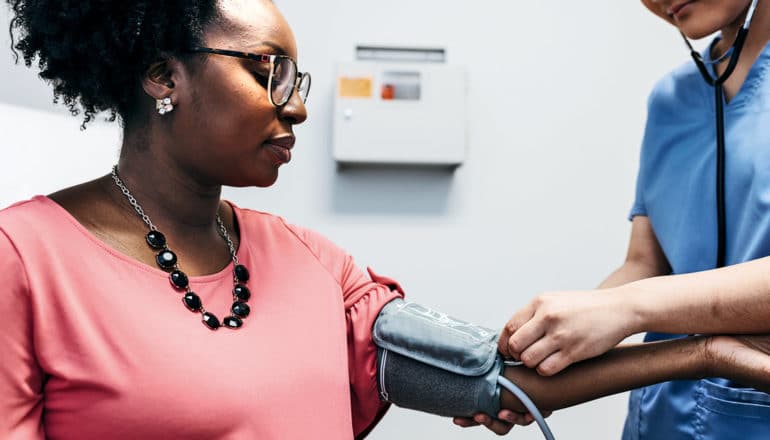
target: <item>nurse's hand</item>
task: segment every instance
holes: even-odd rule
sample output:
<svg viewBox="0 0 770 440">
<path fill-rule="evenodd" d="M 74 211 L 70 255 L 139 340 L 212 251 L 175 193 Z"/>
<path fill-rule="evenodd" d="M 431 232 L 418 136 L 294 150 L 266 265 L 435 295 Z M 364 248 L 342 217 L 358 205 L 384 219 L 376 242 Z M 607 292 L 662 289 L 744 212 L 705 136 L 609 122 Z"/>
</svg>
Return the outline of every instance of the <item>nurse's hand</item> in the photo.
<svg viewBox="0 0 770 440">
<path fill-rule="evenodd" d="M 550 292 L 538 296 L 511 318 L 502 331 L 499 340 L 499 350 L 506 357 L 522 361 L 527 367 L 537 369 L 538 373 L 545 376 L 552 376 L 574 363 L 603 354 L 614 347 L 625 338 L 635 332 L 636 325 L 634 316 L 627 304 L 624 304 L 624 296 L 610 289 L 603 290 L 564 292 Z"/>
</svg>

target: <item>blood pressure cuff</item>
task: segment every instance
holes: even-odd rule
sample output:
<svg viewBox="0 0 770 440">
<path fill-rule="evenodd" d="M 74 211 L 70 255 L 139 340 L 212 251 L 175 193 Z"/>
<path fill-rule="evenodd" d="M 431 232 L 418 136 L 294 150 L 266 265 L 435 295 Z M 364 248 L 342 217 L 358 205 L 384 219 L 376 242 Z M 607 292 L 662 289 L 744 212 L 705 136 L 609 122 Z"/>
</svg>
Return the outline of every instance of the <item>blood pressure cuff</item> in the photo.
<svg viewBox="0 0 770 440">
<path fill-rule="evenodd" d="M 489 329 L 458 320 L 420 305 L 397 299 L 387 304 L 379 314 L 373 328 L 373 340 L 378 347 L 377 378 L 381 399 L 399 406 L 444 416 L 457 416 L 466 417 L 481 412 L 496 417 L 500 409 L 500 388 L 496 380 L 505 366 L 497 351 L 497 332 Z"/>
</svg>

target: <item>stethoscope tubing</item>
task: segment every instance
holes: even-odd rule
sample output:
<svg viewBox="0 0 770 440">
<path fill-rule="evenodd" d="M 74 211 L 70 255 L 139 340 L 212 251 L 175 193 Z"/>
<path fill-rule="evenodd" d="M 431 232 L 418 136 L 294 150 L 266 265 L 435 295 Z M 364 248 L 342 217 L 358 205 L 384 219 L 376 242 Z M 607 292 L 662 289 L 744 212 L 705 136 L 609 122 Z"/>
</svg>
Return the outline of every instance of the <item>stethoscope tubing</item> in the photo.
<svg viewBox="0 0 770 440">
<path fill-rule="evenodd" d="M 757 7 L 758 0 L 753 0 L 749 7 L 744 24 L 739 30 L 735 41 L 730 49 L 725 54 L 709 64 L 713 65 L 724 60 L 729 53 L 729 63 L 724 73 L 718 76 L 713 76 L 701 55 L 692 46 L 686 36 L 682 34 L 685 42 L 690 50 L 691 56 L 705 81 L 714 88 L 717 150 L 716 151 L 716 189 L 717 211 L 717 252 L 716 267 L 720 268 L 726 266 L 727 241 L 725 196 L 725 177 L 726 147 L 724 117 L 724 104 L 725 98 L 723 85 L 734 72 L 748 36 L 750 25 Z"/>
</svg>

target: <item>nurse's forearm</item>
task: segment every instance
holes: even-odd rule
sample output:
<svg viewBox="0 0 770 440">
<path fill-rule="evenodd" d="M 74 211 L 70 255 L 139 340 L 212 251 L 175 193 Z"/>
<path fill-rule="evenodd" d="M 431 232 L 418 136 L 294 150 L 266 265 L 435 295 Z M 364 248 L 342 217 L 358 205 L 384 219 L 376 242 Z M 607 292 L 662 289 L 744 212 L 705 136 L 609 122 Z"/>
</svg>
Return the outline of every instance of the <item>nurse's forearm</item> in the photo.
<svg viewBox="0 0 770 440">
<path fill-rule="evenodd" d="M 689 274 L 658 277 L 638 281 L 616 288 L 616 294 L 625 296 L 625 303 L 634 319 L 636 332 L 652 331 L 668 333 L 693 334 L 761 334 L 770 332 L 770 257 L 724 268 Z"/>
<path fill-rule="evenodd" d="M 504 375 L 524 390 L 541 410 L 548 411 L 564 408 L 587 401 L 660 382 L 681 379 L 697 379 L 705 377 L 712 373 L 706 351 L 705 345 L 707 337 L 695 337 L 684 339 L 619 347 L 600 357 L 572 365 L 561 373 L 550 377 L 542 377 L 533 370 L 523 367 L 512 367 L 506 368 Z M 502 407 L 519 412 L 528 412 L 512 394 L 504 390 L 501 398 Z"/>
<path fill-rule="evenodd" d="M 640 280 L 665 274 L 663 270 L 641 261 L 626 261 L 623 265 L 608 276 L 599 286 L 600 289 L 612 288 Z"/>
<path fill-rule="evenodd" d="M 671 274 L 671 267 L 658 241 L 650 220 L 645 216 L 635 216 L 632 222 L 631 235 L 627 253 L 623 265 L 608 276 L 599 287 L 603 289 L 615 287 L 639 280 L 664 275 Z"/>
</svg>

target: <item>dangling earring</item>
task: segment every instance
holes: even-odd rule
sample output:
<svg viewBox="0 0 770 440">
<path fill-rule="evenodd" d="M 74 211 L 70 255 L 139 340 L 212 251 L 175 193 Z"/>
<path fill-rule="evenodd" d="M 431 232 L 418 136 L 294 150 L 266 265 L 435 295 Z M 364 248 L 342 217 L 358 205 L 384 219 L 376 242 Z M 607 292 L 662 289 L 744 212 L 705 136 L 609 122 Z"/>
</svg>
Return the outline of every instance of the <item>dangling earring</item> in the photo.
<svg viewBox="0 0 770 440">
<path fill-rule="evenodd" d="M 170 96 L 165 98 L 156 100 L 156 109 L 160 115 L 164 115 L 173 111 L 174 110 L 174 106 L 171 102 Z"/>
</svg>

